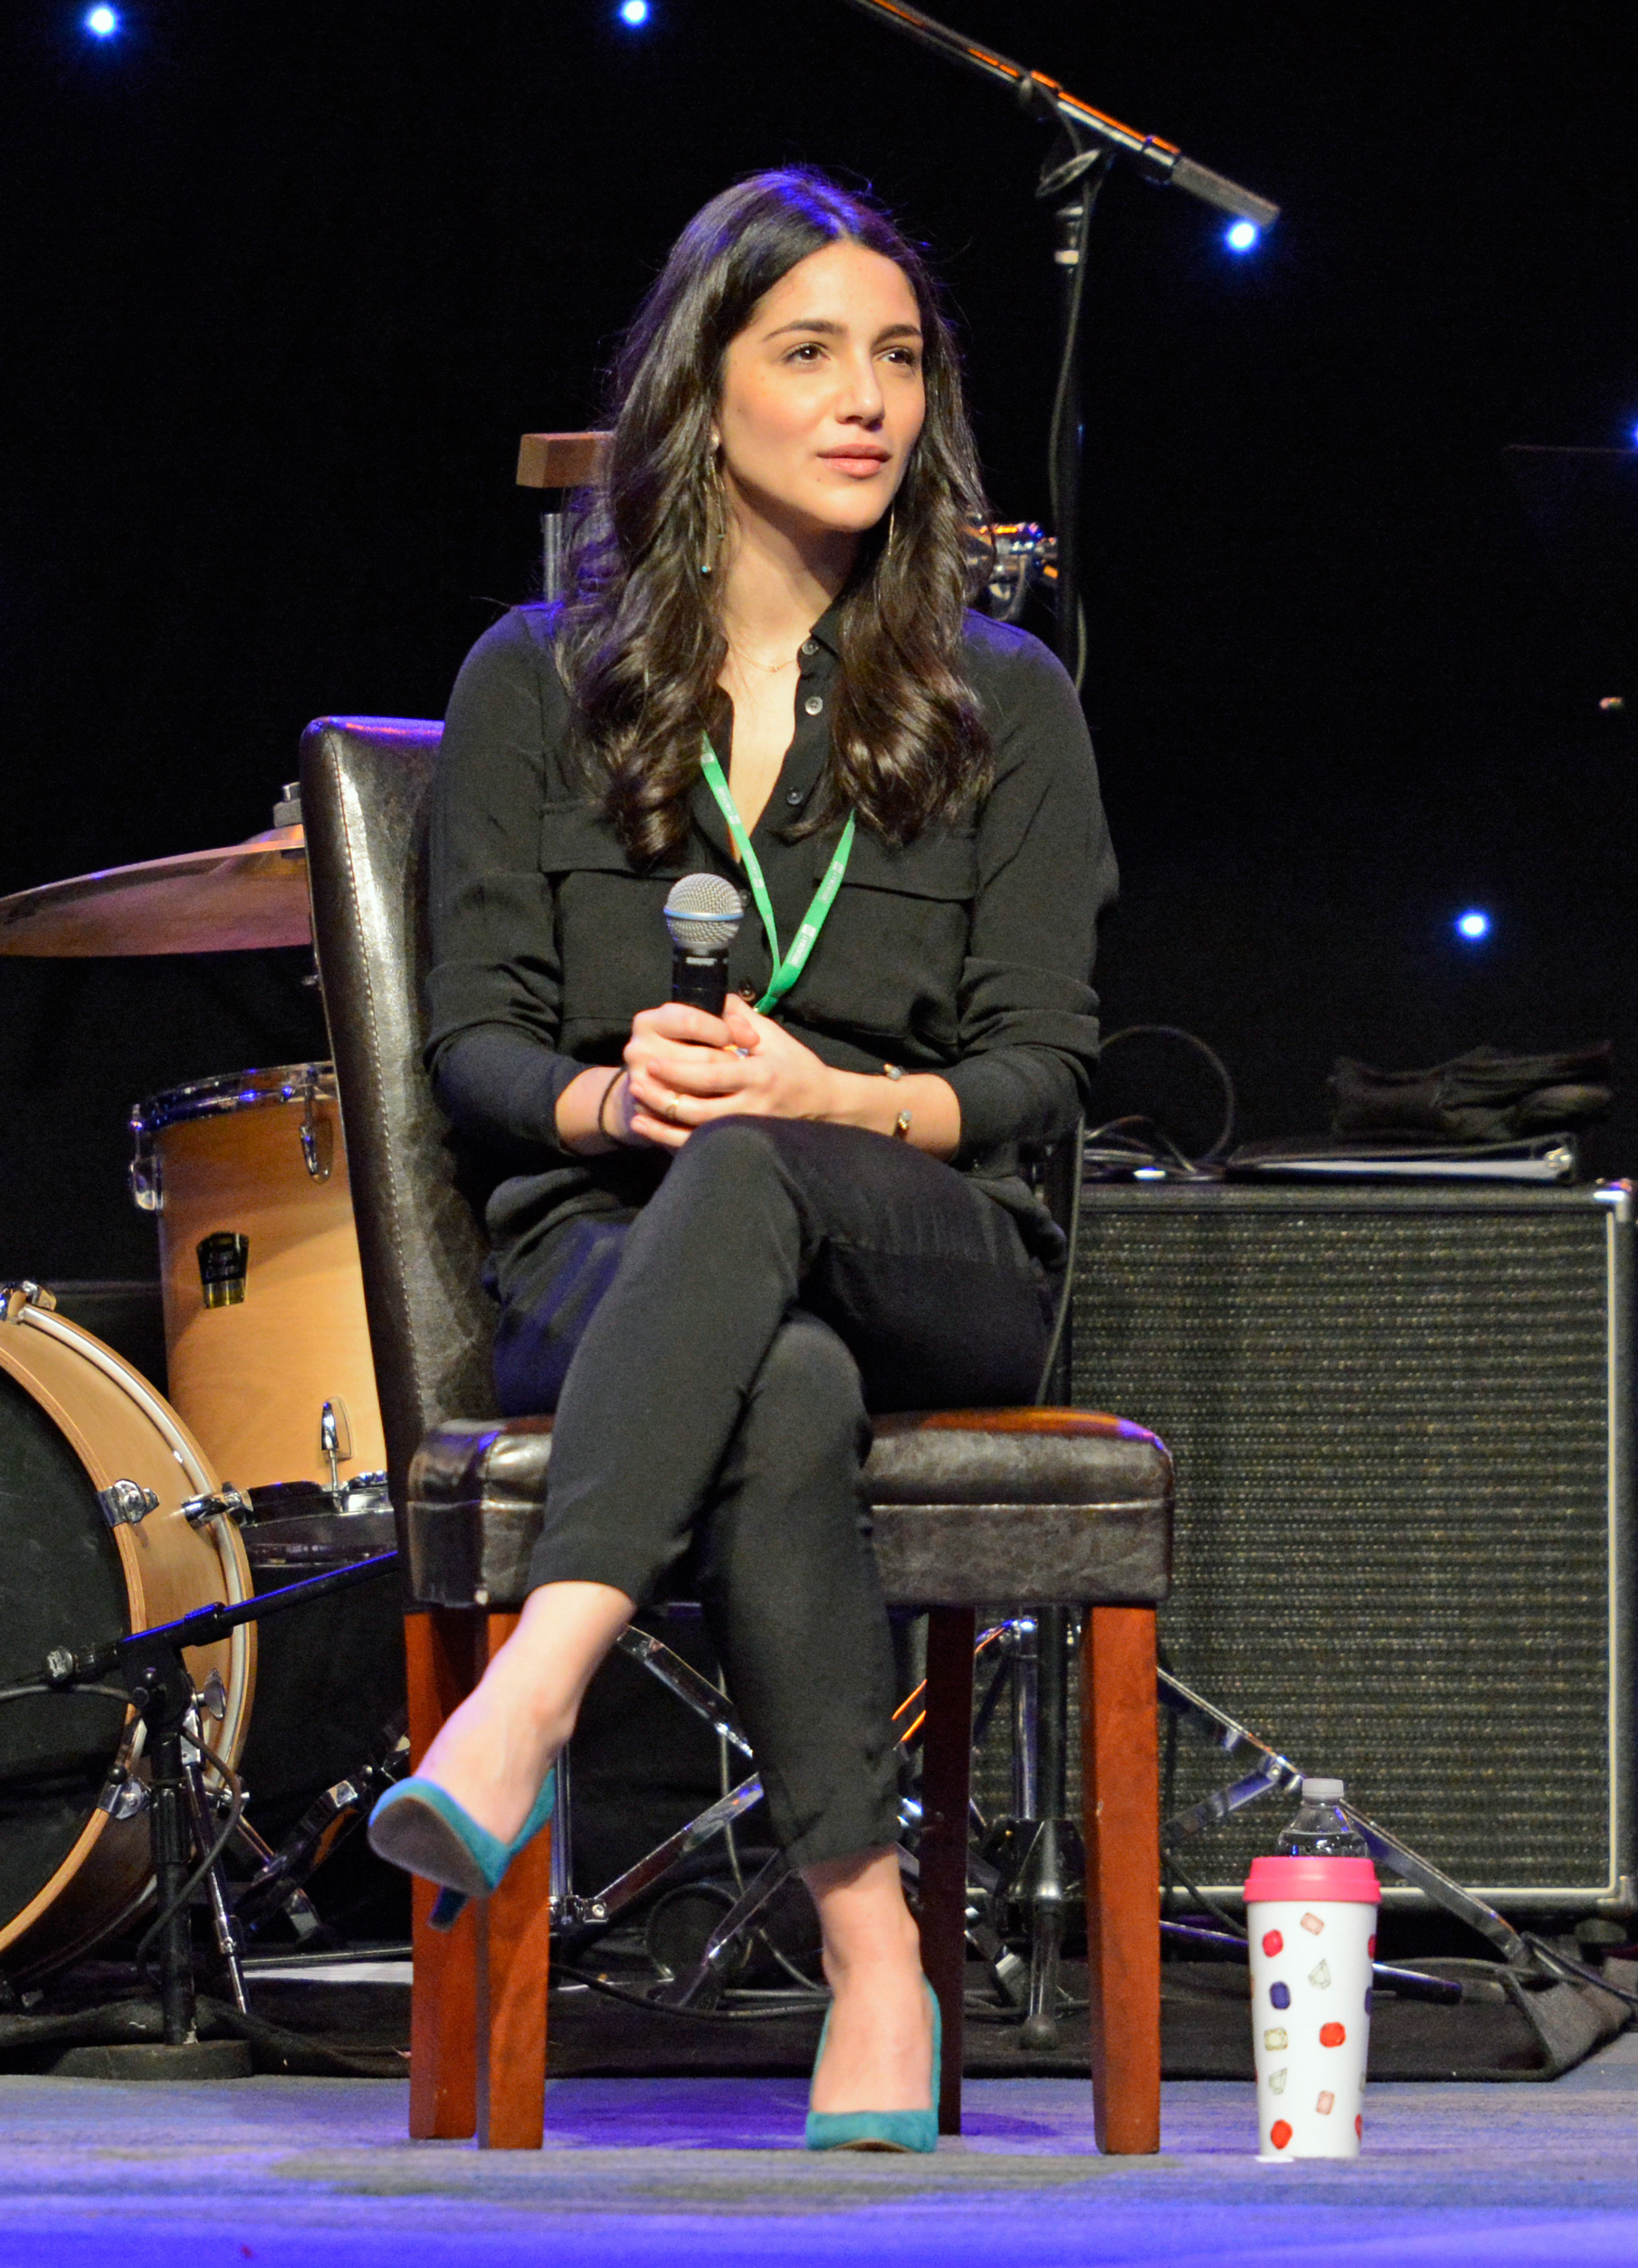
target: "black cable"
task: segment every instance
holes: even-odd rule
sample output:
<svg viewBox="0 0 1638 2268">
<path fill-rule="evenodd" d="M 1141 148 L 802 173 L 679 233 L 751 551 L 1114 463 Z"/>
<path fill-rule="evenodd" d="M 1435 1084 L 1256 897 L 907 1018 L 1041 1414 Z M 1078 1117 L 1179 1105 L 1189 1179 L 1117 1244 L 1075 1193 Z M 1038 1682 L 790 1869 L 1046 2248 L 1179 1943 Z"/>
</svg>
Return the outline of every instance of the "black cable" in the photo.
<svg viewBox="0 0 1638 2268">
<path fill-rule="evenodd" d="M 697 2020 L 742 2022 L 769 2021 L 817 2009 L 828 2004 L 829 1995 L 816 1992 L 804 2000 L 794 1994 L 778 2006 L 745 2009 L 722 2006 L 708 2009 L 663 2002 L 640 1988 L 622 1986 L 602 1974 L 572 1968 L 559 1961 L 553 1964 L 553 1977 L 579 1983 L 614 1998 L 656 2014 L 682 2016 Z"/>
<path fill-rule="evenodd" d="M 1207 1893 L 1204 1892 L 1193 1881 L 1170 1853 L 1164 1853 L 1162 1862 L 1164 1869 L 1171 1873 L 1204 1911 L 1211 1914 L 1223 1927 L 1228 1934 L 1241 1943 L 1248 1942 L 1248 1932 Z"/>
<path fill-rule="evenodd" d="M 1011 1675 L 1013 1668 L 1012 1657 L 1004 1653 L 1001 1657 L 974 1718 L 973 1743 L 976 1749 L 982 1742 L 999 1699 L 1002 1685 Z"/>
<path fill-rule="evenodd" d="M 135 1959 L 138 1974 L 145 1986 L 152 1987 L 155 1981 L 148 1967 L 149 1949 L 168 1922 L 189 1904 L 195 1892 L 221 1857 L 243 1819 L 245 1801 L 243 1787 L 236 1772 L 195 1732 L 186 1736 L 221 1777 L 230 1792 L 227 1822 L 176 1894 L 156 1917 L 138 1944 Z"/>
<path fill-rule="evenodd" d="M 1601 1973 L 1565 1954 L 1534 1933 L 1521 1933 L 1522 1940 L 1540 1964 L 1558 1972 L 1562 1981 L 1587 1983 L 1638 2009 L 1638 1993 L 1608 1981 Z"/>
<path fill-rule="evenodd" d="M 1168 1158 L 1185 1177 L 1205 1177 L 1210 1169 L 1190 1158 L 1168 1130 L 1148 1114 L 1129 1113 L 1104 1122 L 1084 1138 L 1083 1157 L 1098 1163 L 1129 1163 L 1137 1166 L 1158 1164 Z M 1114 1137 L 1113 1142 L 1100 1148 L 1109 1135 Z M 1147 1129 L 1147 1133 L 1125 1133 L 1127 1129 Z"/>
<path fill-rule="evenodd" d="M 1052 1385 L 1073 1293 L 1075 1256 L 1078 1242 L 1083 1183 L 1084 1120 L 1079 1118 L 1071 1141 L 1071 1173 L 1064 1276 L 1056 1304 L 1053 1322 L 1035 1396 L 1036 1406 L 1043 1406 Z"/>
<path fill-rule="evenodd" d="M 1175 1039 L 1195 1050 L 1206 1062 L 1220 1082 L 1224 1101 L 1224 1117 L 1215 1140 L 1191 1163 L 1199 1167 L 1217 1162 L 1225 1155 L 1233 1140 L 1237 1116 L 1237 1098 L 1233 1080 L 1222 1058 L 1199 1036 L 1181 1027 L 1157 1024 L 1131 1025 L 1106 1037 L 1101 1043 L 1104 1052 L 1128 1039 L 1138 1036 L 1155 1036 Z"/>
<path fill-rule="evenodd" d="M 1060 454 L 1065 420 L 1076 409 L 1070 397 L 1076 360 L 1085 288 L 1087 262 L 1093 210 L 1111 159 L 1109 152 L 1079 148 L 1067 162 L 1044 171 L 1036 187 L 1037 197 L 1057 196 L 1079 185 L 1081 190 L 1073 244 L 1074 270 L 1063 326 L 1063 343 L 1056 378 L 1049 424 L 1048 462 L 1050 506 L 1062 551 L 1075 547 L 1079 529 L 1071 529 L 1065 544 L 1062 499 L 1060 483 Z M 1078 695 L 1082 689 L 1087 656 L 1084 611 L 1076 594 L 1074 688 Z M 1071 141 L 1077 138 L 1066 120 L 1060 120 Z"/>
</svg>

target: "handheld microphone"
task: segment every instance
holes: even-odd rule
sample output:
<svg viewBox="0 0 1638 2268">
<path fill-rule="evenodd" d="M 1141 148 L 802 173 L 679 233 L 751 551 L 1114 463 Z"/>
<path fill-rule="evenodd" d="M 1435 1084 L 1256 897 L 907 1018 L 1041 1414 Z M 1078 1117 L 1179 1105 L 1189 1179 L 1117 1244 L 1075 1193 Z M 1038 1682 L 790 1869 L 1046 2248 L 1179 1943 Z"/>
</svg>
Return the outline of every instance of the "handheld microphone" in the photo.
<svg viewBox="0 0 1638 2268">
<path fill-rule="evenodd" d="M 672 944 L 672 999 L 700 1007 L 719 1016 L 726 1002 L 728 956 L 743 915 L 744 902 L 739 891 L 725 877 L 702 872 L 681 878 L 671 890 L 662 912 Z"/>
</svg>

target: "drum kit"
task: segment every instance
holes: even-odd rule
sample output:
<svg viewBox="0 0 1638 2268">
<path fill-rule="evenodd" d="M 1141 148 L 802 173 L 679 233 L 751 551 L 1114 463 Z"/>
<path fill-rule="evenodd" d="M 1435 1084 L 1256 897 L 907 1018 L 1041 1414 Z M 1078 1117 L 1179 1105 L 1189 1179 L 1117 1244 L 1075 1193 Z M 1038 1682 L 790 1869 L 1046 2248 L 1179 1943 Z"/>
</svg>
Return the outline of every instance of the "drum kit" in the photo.
<svg viewBox="0 0 1638 2268">
<path fill-rule="evenodd" d="M 105 1645 L 134 1631 L 391 1551 L 395 1539 L 340 1117 L 331 1066 L 314 1062 L 203 1080 L 149 1097 L 132 1110 L 131 1196 L 157 1222 L 167 1366 L 166 1394 L 28 1281 L 0 1286 L 0 1477 L 14 1579 L 0 1589 L 0 1679 L 28 1679 L 55 1646 Z M 219 1947 L 236 1983 L 240 1915 L 281 1914 L 304 1937 L 321 1926 L 301 1883 L 376 1788 L 403 1768 L 401 1624 L 393 1585 L 325 1596 L 188 1653 L 202 1752 L 236 1768 L 289 1832 L 277 1850 L 240 1819 L 237 1882 L 214 1881 Z M 122 1930 L 152 1895 L 142 1720 L 105 1689 L 25 1693 L 0 1711 L 0 1989 L 28 1985 Z M 273 829 L 240 844 L 76 877 L 0 900 L 0 953 L 57 958 L 253 950 L 310 942 L 305 853 L 295 789 L 287 787 Z"/>
</svg>

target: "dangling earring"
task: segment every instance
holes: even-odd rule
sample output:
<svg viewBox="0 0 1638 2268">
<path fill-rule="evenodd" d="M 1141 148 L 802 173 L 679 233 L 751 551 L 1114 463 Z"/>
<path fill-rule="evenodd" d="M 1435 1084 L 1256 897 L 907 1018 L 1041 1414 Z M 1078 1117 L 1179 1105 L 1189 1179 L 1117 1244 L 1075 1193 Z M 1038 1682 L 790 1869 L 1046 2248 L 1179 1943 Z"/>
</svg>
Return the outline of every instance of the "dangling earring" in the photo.
<svg viewBox="0 0 1638 2268">
<path fill-rule="evenodd" d="M 725 502 L 717 449 L 719 444 L 713 443 L 712 453 L 708 460 L 704 515 L 707 524 L 707 547 L 698 562 L 701 576 L 710 577 L 719 562 L 727 536 Z"/>
</svg>

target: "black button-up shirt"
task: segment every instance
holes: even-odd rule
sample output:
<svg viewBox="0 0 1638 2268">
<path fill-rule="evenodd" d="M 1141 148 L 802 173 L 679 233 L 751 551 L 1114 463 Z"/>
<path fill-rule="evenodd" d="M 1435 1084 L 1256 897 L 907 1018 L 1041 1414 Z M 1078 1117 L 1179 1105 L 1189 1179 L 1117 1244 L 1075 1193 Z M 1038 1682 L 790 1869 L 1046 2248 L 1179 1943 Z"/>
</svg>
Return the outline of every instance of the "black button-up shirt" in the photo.
<svg viewBox="0 0 1638 2268">
<path fill-rule="evenodd" d="M 643 1200 L 664 1166 L 652 1152 L 573 1158 L 554 1141 L 557 1096 L 587 1064 L 617 1063 L 634 1014 L 671 997 L 671 948 L 661 910 L 677 875 L 707 869 L 744 883 L 721 815 L 703 777 L 692 791 L 690 839 L 679 855 L 638 873 L 594 805 L 570 748 L 570 709 L 551 654 L 549 608 L 519 608 L 479 640 L 456 681 L 446 725 L 433 815 L 429 1063 L 440 1100 L 456 1127 L 483 1148 L 491 1167 L 490 1231 L 503 1246 L 572 1214 Z M 801 977 L 776 1011 L 795 1034 L 836 1068 L 874 1073 L 889 1062 L 947 1078 L 961 1106 L 959 1167 L 975 1174 L 1030 1227 L 1040 1216 L 1015 1176 L 1020 1146 L 1045 1145 L 1069 1130 L 1084 1101 L 1098 1041 L 1090 977 L 1097 919 L 1114 895 L 1115 873 L 1086 727 L 1071 683 L 1052 655 L 1028 634 L 969 615 L 964 660 L 993 734 L 995 781 L 982 805 L 960 824 L 929 827 L 901 850 L 859 828 L 843 883 Z M 801 646 L 795 735 L 753 838 L 786 950 L 835 849 L 835 832 L 793 836 L 824 771 L 838 659 L 829 615 Z M 766 990 L 774 964 L 761 922 L 749 906 L 729 954 L 729 984 L 755 1000 Z M 732 719 L 725 705 L 714 742 L 727 767 Z"/>
</svg>

